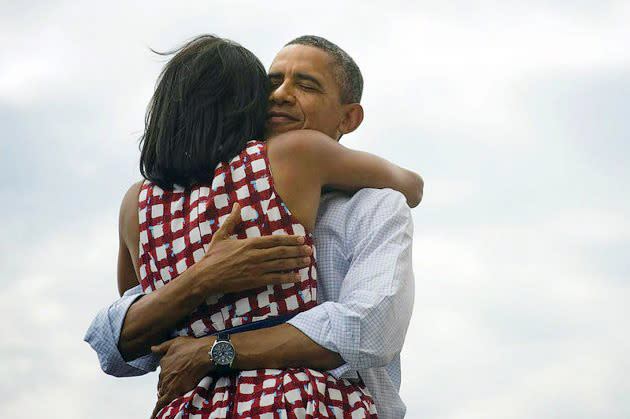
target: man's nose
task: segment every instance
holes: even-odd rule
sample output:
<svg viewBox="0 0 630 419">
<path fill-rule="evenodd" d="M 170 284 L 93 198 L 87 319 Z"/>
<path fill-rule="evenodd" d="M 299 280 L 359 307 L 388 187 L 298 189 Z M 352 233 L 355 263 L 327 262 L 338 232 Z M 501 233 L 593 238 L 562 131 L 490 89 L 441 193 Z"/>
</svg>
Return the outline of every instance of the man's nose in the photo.
<svg viewBox="0 0 630 419">
<path fill-rule="evenodd" d="M 270 99 L 271 102 L 278 105 L 285 104 L 295 104 L 295 97 L 290 85 L 286 82 L 284 82 L 276 88 L 271 92 Z"/>
</svg>

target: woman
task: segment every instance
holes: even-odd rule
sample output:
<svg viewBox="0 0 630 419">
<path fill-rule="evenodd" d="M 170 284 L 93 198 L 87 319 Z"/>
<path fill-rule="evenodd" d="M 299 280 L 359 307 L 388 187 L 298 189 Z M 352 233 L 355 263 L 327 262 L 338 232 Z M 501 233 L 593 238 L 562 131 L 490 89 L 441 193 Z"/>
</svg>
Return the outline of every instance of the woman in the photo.
<svg viewBox="0 0 630 419">
<path fill-rule="evenodd" d="M 147 114 L 146 127 L 142 140 L 141 171 L 146 180 L 133 186 L 125 199 L 134 199 L 139 221 L 134 225 L 121 213 L 121 232 L 139 231 L 135 239 L 123 241 L 133 259 L 120 271 L 119 286 L 124 290 L 138 280 L 147 293 L 172 280 L 203 257 L 214 233 L 229 215 L 234 203 L 239 205 L 243 222 L 234 230 L 239 238 L 275 234 L 305 235 L 305 243 L 312 246 L 312 237 L 321 191 L 324 187 L 353 191 L 363 187 L 390 187 L 403 192 L 412 207 L 420 201 L 422 182 L 420 177 L 372 155 L 347 149 L 323 134 L 307 130 L 291 132 L 263 141 L 268 99 L 269 83 L 263 66 L 251 52 L 229 41 L 206 35 L 197 38 L 180 48 L 162 72 Z M 237 372 L 204 378 L 195 389 L 163 408 L 157 415 L 163 418 L 194 414 L 245 417 L 266 413 L 275 416 L 301 417 L 318 415 L 376 417 L 373 400 L 363 387 L 307 368 L 292 368 L 287 370 L 265 370 Z M 264 325 L 268 319 L 289 317 L 316 305 L 316 280 L 315 259 L 311 256 L 294 283 L 270 286 L 245 292 L 216 294 L 180 324 L 176 334 L 200 337 L 244 325 Z M 131 206 L 123 201 L 123 209 Z"/>
</svg>

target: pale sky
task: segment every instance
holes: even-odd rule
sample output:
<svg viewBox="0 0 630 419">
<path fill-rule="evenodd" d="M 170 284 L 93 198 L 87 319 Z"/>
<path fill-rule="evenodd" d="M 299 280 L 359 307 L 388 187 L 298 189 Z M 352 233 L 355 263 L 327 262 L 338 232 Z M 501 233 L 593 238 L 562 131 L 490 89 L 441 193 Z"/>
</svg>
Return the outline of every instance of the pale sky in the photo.
<svg viewBox="0 0 630 419">
<path fill-rule="evenodd" d="M 402 356 L 402 395 L 412 419 L 630 418 L 630 338 L 626 322 L 630 315 L 630 204 L 629 195 L 630 120 L 630 3 L 619 1 L 465 1 L 315 2 L 192 1 L 94 2 L 58 1 L 2 2 L 0 64 L 0 178 L 2 233 L 0 241 L 0 417 L 119 418 L 148 417 L 155 401 L 156 374 L 119 380 L 101 373 L 95 354 L 81 338 L 96 312 L 116 298 L 117 219 L 119 205 L 126 189 L 139 178 L 137 140 L 142 131 L 144 112 L 163 62 L 148 49 L 168 50 L 201 33 L 214 33 L 237 41 L 257 54 L 267 67 L 283 44 L 302 34 L 318 34 L 338 44 L 356 59 L 365 77 L 363 126 L 342 140 L 348 146 L 378 154 L 422 174 L 426 182 L 424 202 L 414 211 L 415 308 Z"/>
</svg>

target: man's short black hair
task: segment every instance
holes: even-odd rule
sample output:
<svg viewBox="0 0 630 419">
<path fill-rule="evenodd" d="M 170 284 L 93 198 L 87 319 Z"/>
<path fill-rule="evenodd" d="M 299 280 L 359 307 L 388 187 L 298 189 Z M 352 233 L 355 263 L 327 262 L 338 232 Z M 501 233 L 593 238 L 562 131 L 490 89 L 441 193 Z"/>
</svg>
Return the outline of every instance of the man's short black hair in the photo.
<svg viewBox="0 0 630 419">
<path fill-rule="evenodd" d="M 337 67 L 334 73 L 339 85 L 341 102 L 344 104 L 351 103 L 360 103 L 363 87 L 363 78 L 360 69 L 352 58 L 343 50 L 335 44 L 322 37 L 311 35 L 303 35 L 289 42 L 284 46 L 293 45 L 304 45 L 318 48 L 328 53 Z"/>
</svg>

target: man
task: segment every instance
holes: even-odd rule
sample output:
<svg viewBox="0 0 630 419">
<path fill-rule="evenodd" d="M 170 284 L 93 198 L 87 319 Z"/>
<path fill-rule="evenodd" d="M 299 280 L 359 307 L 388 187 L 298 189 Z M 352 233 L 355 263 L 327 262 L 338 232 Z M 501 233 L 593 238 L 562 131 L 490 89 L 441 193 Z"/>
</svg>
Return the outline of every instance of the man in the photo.
<svg viewBox="0 0 630 419">
<path fill-rule="evenodd" d="M 336 377 L 362 379 L 374 397 L 380 418 L 399 418 L 404 416 L 405 406 L 398 394 L 400 383 L 400 353 L 411 314 L 414 294 L 411 261 L 412 221 L 404 197 L 396 191 L 364 189 L 351 196 L 336 192 L 323 195 L 314 236 L 318 257 L 318 294 L 322 303 L 281 325 L 234 334 L 230 338 L 237 354 L 232 367 L 239 369 L 306 367 L 327 370 Z M 195 338 L 181 337 L 165 341 L 176 323 L 192 311 L 205 297 L 194 284 L 201 283 L 203 275 L 230 276 L 230 260 L 221 259 L 221 249 L 208 251 L 205 269 L 187 269 L 179 279 L 144 297 L 139 287 L 132 288 L 120 300 L 98 314 L 85 338 L 98 353 L 102 368 L 109 374 L 120 376 L 138 375 L 154 370 L 159 362 L 161 367 L 158 408 L 192 388 L 213 368 L 207 354 L 215 341 L 214 337 Z M 363 82 L 359 68 L 344 51 L 323 38 L 304 36 L 290 42 L 277 54 L 268 73 L 272 84 L 269 117 L 269 136 L 292 130 L 304 128 L 316 129 L 336 139 L 355 130 L 362 123 L 363 111 L 360 103 Z M 255 265 L 244 250 L 237 254 L 246 262 Z M 230 234 L 228 224 L 223 232 Z"/>
</svg>

